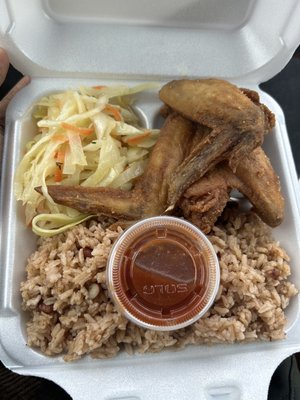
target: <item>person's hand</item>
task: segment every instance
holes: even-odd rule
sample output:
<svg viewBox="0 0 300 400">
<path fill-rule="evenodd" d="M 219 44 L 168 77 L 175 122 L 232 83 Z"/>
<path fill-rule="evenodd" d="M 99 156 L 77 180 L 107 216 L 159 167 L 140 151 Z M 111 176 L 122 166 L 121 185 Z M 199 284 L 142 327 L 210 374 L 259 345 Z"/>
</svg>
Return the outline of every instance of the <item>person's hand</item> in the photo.
<svg viewBox="0 0 300 400">
<path fill-rule="evenodd" d="M 5 115 L 8 104 L 17 92 L 29 83 L 30 79 L 28 76 L 25 76 L 14 86 L 0 102 L 0 162 L 1 160 L 3 139 L 5 123 Z M 9 59 L 4 49 L 0 48 L 0 87 L 5 80 L 9 67 Z"/>
</svg>

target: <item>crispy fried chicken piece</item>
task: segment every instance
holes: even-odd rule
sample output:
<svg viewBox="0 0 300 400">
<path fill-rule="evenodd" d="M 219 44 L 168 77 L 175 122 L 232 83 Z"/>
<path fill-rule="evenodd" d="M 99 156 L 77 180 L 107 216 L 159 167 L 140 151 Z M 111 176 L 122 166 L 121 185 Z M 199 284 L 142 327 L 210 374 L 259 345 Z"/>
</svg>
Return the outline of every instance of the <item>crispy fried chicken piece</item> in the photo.
<svg viewBox="0 0 300 400">
<path fill-rule="evenodd" d="M 284 200 L 281 193 L 279 178 L 275 173 L 268 158 L 261 147 L 257 147 L 237 165 L 235 174 L 225 162 L 221 163 L 186 190 L 179 204 L 184 216 L 196 225 L 206 233 L 210 231 L 213 226 L 225 207 L 230 197 L 230 193 L 232 189 L 236 189 L 245 195 L 253 205 L 256 212 L 264 222 L 273 227 L 277 226 L 282 222 L 284 215 Z"/>
<path fill-rule="evenodd" d="M 254 207 L 254 209 L 264 222 L 273 227 L 277 226 L 283 221 L 284 215 L 284 199 L 281 192 L 280 181 L 273 168 L 269 159 L 261 147 L 258 147 L 241 161 L 236 168 L 235 175 L 241 183 L 241 185 L 234 187 L 237 189 L 247 197 Z"/>
<path fill-rule="evenodd" d="M 206 136 L 206 140 L 199 143 L 181 165 L 174 172 L 170 179 L 169 204 L 174 207 L 186 189 L 200 178 L 208 171 L 222 161 L 227 159 L 233 171 L 241 160 L 254 149 L 262 144 L 264 133 L 269 130 L 272 123 L 269 111 L 262 107 L 257 98 L 253 102 L 254 94 L 249 91 L 246 96 L 241 89 L 226 81 L 217 79 L 206 79 L 202 80 L 183 80 L 173 81 L 163 86 L 159 94 L 162 101 L 172 109 L 187 118 L 211 129 L 210 133 Z"/>
<path fill-rule="evenodd" d="M 265 133 L 269 132 L 275 125 L 275 116 L 268 108 L 268 107 L 261 103 L 260 102 L 259 94 L 255 91 L 248 89 L 244 88 L 240 88 L 241 91 L 255 104 L 261 108 L 264 113 L 265 117 L 265 124 L 266 128 Z"/>
<path fill-rule="evenodd" d="M 219 165 L 209 171 L 198 181 L 193 184 L 185 191 L 178 204 L 178 206 L 184 217 L 198 227 L 205 233 L 209 233 L 220 215 L 223 211 L 230 197 L 231 183 L 228 179 L 233 175 L 230 173 L 227 179 L 228 167 Z"/>
<path fill-rule="evenodd" d="M 167 118 L 161 130 L 159 139 L 152 151 L 145 171 L 133 190 L 128 192 L 117 189 L 102 187 L 92 188 L 77 186 L 50 185 L 47 187 L 50 195 L 56 203 L 65 205 L 78 210 L 84 213 L 90 213 L 106 215 L 128 220 L 135 220 L 143 218 L 162 214 L 168 206 L 167 201 L 169 185 L 169 177 L 173 172 L 182 162 L 190 150 L 192 140 L 194 135 L 195 127 L 193 123 L 177 114 L 172 113 Z M 35 189 L 41 194 L 41 188 Z"/>
</svg>

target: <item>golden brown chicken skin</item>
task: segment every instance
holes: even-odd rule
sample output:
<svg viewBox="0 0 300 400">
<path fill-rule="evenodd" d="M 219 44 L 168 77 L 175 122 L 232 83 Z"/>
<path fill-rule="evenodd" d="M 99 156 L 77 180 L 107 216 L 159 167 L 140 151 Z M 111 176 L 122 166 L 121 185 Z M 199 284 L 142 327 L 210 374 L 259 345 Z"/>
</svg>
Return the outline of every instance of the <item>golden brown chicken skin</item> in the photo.
<svg viewBox="0 0 300 400">
<path fill-rule="evenodd" d="M 188 188 L 184 193 L 179 203 L 179 207 L 185 218 L 191 221 L 206 233 L 209 233 L 229 200 L 231 191 L 235 189 L 244 195 L 250 202 L 261 219 L 270 226 L 274 227 L 279 225 L 283 221 L 284 215 L 284 201 L 281 191 L 279 179 L 272 167 L 270 161 L 260 146 L 247 155 L 237 166 L 234 174 L 226 162 L 221 163 L 211 170 L 203 177 Z"/>
<path fill-rule="evenodd" d="M 175 206 L 186 189 L 200 178 L 208 171 L 226 158 L 234 172 L 237 164 L 254 149 L 262 144 L 265 132 L 270 129 L 269 116 L 259 102 L 251 99 L 251 91 L 247 95 L 236 86 L 226 81 L 218 79 L 204 79 L 202 80 L 182 80 L 172 81 L 162 87 L 159 93 L 161 100 L 174 111 L 195 122 L 210 128 L 211 132 L 207 136 L 205 143 L 201 142 L 175 171 L 171 178 L 169 196 L 169 204 Z"/>
</svg>

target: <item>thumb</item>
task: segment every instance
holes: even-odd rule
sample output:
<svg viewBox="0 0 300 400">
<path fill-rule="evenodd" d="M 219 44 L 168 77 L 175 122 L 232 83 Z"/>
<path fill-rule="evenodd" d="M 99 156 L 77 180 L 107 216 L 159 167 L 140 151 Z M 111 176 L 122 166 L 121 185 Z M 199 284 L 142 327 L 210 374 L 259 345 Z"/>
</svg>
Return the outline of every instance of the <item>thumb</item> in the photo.
<svg viewBox="0 0 300 400">
<path fill-rule="evenodd" d="M 0 48 L 0 86 L 1 86 L 5 79 L 9 66 L 9 61 L 8 56 L 6 52 L 3 48 Z"/>
<path fill-rule="evenodd" d="M 20 90 L 27 85 L 30 81 L 30 77 L 26 76 L 24 76 L 6 95 L 0 102 L 0 120 L 3 119 L 4 119 L 7 107 L 9 103 L 18 91 Z"/>
</svg>

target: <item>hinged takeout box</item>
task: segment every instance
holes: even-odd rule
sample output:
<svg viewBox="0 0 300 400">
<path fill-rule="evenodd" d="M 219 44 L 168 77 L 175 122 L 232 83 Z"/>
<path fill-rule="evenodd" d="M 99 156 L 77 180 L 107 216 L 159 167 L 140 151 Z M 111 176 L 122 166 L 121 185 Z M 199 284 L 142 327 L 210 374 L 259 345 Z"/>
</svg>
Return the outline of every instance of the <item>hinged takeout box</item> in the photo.
<svg viewBox="0 0 300 400">
<path fill-rule="evenodd" d="M 265 138 L 264 147 L 280 177 L 286 204 L 284 223 L 274 230 L 274 235 L 291 256 L 292 280 L 300 289 L 300 269 L 298 264 L 300 244 L 299 198 L 296 174 L 282 110 L 278 104 L 257 86 L 272 77 L 286 65 L 300 41 L 300 2 L 287 0 L 283 4 L 275 0 L 211 1 L 162 0 L 158 3 L 133 0 L 89 1 L 69 0 L 42 0 L 25 5 L 19 0 L 1 0 L 0 5 L 0 45 L 6 49 L 14 66 L 32 77 L 32 81 L 11 103 L 7 113 L 1 189 L 0 338 L 0 357 L 7 367 L 21 374 L 45 377 L 59 383 L 75 399 L 97 398 L 114 400 L 121 399 L 224 399 L 266 399 L 271 376 L 281 361 L 300 349 L 299 296 L 294 298 L 287 311 L 288 323 L 286 340 L 271 342 L 258 342 L 240 345 L 192 346 L 177 352 L 130 356 L 122 354 L 112 360 L 93 360 L 89 358 L 67 364 L 59 358 L 50 358 L 26 346 L 25 316 L 21 310 L 19 287 L 24 276 L 26 259 L 35 247 L 35 236 L 25 227 L 21 207 L 16 204 L 13 192 L 13 176 L 25 144 L 30 137 L 31 122 L 28 110 L 33 101 L 44 94 L 81 85 L 110 84 L 118 80 L 130 85 L 140 81 L 151 80 L 162 84 L 175 78 L 216 77 L 227 79 L 239 85 L 259 91 L 262 101 L 275 113 L 277 122 L 273 133 Z M 155 95 L 140 97 L 139 106 L 149 127 L 157 116 L 160 103 Z"/>
</svg>

